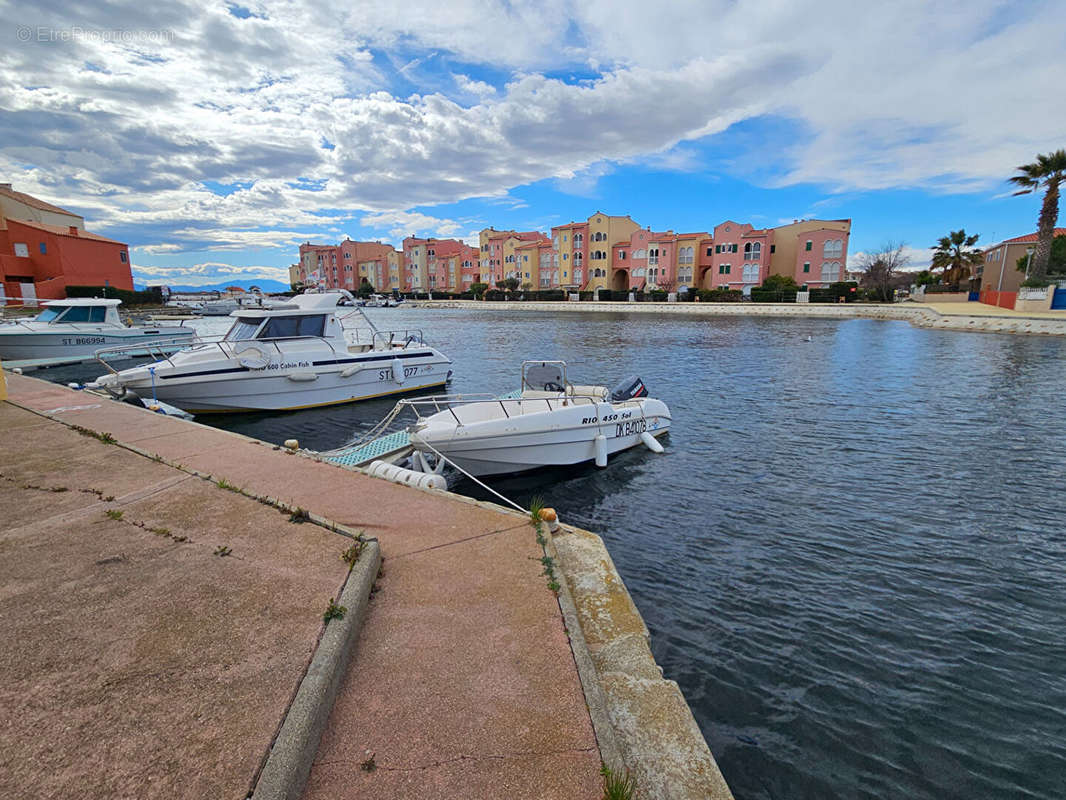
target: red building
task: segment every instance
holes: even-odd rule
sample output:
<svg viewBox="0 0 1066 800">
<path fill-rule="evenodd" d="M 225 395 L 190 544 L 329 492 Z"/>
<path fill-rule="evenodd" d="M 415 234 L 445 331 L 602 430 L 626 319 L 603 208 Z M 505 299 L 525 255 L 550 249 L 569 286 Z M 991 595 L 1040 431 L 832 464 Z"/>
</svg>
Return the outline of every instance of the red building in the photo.
<svg viewBox="0 0 1066 800">
<path fill-rule="evenodd" d="M 82 217 L 21 192 L 14 191 L 11 184 L 0 184 L 0 282 L 8 303 L 20 303 L 37 298 L 60 299 L 66 297 L 66 286 L 108 286 L 133 291 L 128 245 L 85 231 Z"/>
</svg>

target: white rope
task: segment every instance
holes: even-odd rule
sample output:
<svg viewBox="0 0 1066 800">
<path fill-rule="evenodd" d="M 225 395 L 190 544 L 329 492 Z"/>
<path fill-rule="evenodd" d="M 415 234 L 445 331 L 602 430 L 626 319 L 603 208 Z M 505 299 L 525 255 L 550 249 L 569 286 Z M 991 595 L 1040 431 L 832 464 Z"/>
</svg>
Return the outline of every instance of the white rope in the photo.
<svg viewBox="0 0 1066 800">
<path fill-rule="evenodd" d="M 423 442 L 424 446 L 429 449 L 437 455 L 437 457 L 449 464 L 468 478 L 520 512 L 527 515 L 530 511 L 521 507 L 466 471 L 453 461 L 447 458 L 427 442 Z"/>
</svg>

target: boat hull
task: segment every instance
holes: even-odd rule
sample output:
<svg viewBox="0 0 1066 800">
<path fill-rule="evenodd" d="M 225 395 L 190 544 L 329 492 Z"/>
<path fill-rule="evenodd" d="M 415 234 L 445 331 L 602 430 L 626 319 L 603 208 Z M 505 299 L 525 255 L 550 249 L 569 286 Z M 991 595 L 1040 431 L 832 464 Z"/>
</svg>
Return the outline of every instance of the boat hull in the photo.
<svg viewBox="0 0 1066 800">
<path fill-rule="evenodd" d="M 130 355 L 147 355 L 147 347 L 139 350 L 134 345 L 164 342 L 171 339 L 185 339 L 191 341 L 195 334 L 192 329 L 178 330 L 168 330 L 161 328 L 148 331 L 135 329 L 117 330 L 81 330 L 61 332 L 14 332 L 0 331 L 0 360 L 9 361 L 52 360 L 68 359 L 72 361 L 92 359 L 98 349 L 131 346 Z M 178 344 L 172 349 L 177 349 L 184 345 Z"/>
<path fill-rule="evenodd" d="M 665 404 L 655 398 L 615 405 L 608 403 L 596 404 L 594 413 L 587 405 L 553 411 L 549 414 L 531 414 L 486 422 L 456 426 L 451 431 L 431 426 L 410 433 L 412 447 L 428 454 L 435 450 L 472 475 L 483 476 L 518 473 L 545 467 L 573 465 L 595 460 L 597 456 L 597 436 L 602 435 L 606 441 L 602 446 L 607 457 L 642 444 L 641 435 L 646 432 L 657 438 L 669 432 L 672 417 Z M 434 415 L 445 421 L 445 415 Z"/>
<path fill-rule="evenodd" d="M 197 370 L 175 371 L 157 364 L 154 383 L 148 373 L 136 380 L 124 379 L 121 385 L 146 400 L 155 398 L 195 414 L 236 412 L 293 410 L 345 403 L 442 386 L 449 379 L 451 362 L 440 354 L 430 353 L 424 356 L 403 359 L 403 382 L 397 381 L 390 360 L 369 361 L 356 372 L 345 375 L 358 361 L 281 370 L 249 369 L 234 361 L 197 374 Z"/>
</svg>

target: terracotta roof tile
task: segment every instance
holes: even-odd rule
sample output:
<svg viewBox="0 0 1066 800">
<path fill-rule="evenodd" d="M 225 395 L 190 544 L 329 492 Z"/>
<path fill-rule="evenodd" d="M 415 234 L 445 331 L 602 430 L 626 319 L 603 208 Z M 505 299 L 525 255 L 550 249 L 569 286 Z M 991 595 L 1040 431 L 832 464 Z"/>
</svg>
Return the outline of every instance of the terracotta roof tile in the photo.
<svg viewBox="0 0 1066 800">
<path fill-rule="evenodd" d="M 1038 241 L 1039 237 L 1038 232 L 1028 234 L 1006 240 L 1000 244 L 1008 244 L 1032 242 Z M 1066 228 L 1055 228 L 1054 231 L 1053 236 L 1058 237 L 1056 236 L 1066 235 Z M 991 247 L 999 246 L 998 244 Z"/>
</svg>

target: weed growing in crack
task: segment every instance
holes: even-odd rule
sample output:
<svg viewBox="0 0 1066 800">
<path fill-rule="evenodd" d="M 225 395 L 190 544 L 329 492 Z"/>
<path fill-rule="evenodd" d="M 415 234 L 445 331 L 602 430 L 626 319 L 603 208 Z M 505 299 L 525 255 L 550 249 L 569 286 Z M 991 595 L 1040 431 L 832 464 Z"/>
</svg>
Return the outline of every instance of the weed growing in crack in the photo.
<svg viewBox="0 0 1066 800">
<path fill-rule="evenodd" d="M 354 567 L 361 553 L 364 546 L 364 541 L 356 541 L 348 548 L 342 552 L 341 559 L 347 563 L 350 571 Z"/>
<path fill-rule="evenodd" d="M 330 598 L 330 600 L 326 610 L 323 614 L 323 622 L 327 624 L 334 619 L 343 619 L 347 611 L 346 607 L 336 604 L 334 598 Z"/>
<path fill-rule="evenodd" d="M 109 519 L 115 521 L 121 521 L 123 517 L 124 512 L 122 510 L 110 509 L 105 511 L 105 516 Z"/>
<path fill-rule="evenodd" d="M 289 514 L 289 521 L 296 524 L 304 523 L 310 521 L 310 516 L 309 512 L 297 506 L 297 508 Z"/>
<path fill-rule="evenodd" d="M 604 764 L 601 768 L 601 775 L 603 779 L 603 800 L 632 800 L 636 788 L 627 768 L 625 775 L 617 775 L 608 767 Z"/>
<path fill-rule="evenodd" d="M 220 478 L 217 483 L 217 486 L 221 489 L 227 490 L 239 494 L 244 494 L 244 491 L 239 487 L 231 483 L 224 478 Z"/>
<path fill-rule="evenodd" d="M 363 771 L 372 772 L 376 770 L 377 766 L 375 762 L 375 753 L 366 749 L 365 753 L 367 757 L 361 764 L 360 766 Z"/>
<path fill-rule="evenodd" d="M 547 586 L 553 593 L 558 594 L 561 588 L 554 571 L 554 560 L 548 555 L 547 546 L 548 542 L 544 534 L 544 523 L 541 517 L 541 513 L 545 507 L 542 498 L 536 497 L 531 500 L 530 521 L 536 533 L 536 541 L 541 547 L 544 554 L 540 560 L 544 568 L 543 574 L 547 579 Z"/>
<path fill-rule="evenodd" d="M 225 557 L 231 555 L 232 551 L 228 546 L 220 545 L 215 548 L 214 555 L 221 557 Z"/>
</svg>

